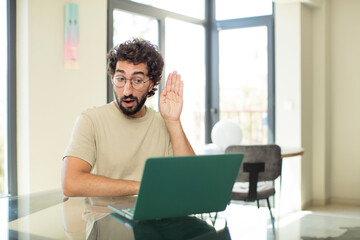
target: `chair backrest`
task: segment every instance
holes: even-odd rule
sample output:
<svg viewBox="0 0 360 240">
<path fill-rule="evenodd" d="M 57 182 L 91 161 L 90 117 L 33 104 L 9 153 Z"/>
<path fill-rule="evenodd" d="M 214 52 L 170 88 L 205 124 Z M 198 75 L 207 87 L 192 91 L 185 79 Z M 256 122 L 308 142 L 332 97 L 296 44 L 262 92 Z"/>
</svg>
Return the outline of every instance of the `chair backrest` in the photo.
<svg viewBox="0 0 360 240">
<path fill-rule="evenodd" d="M 272 144 L 266 145 L 233 145 L 226 148 L 225 153 L 235 153 L 240 152 L 244 153 L 244 158 L 237 177 L 237 182 L 249 182 L 249 171 L 244 171 L 244 167 L 245 163 L 265 163 L 265 167 L 264 171 L 258 173 L 258 181 L 271 181 L 275 179 L 280 176 L 281 172 L 282 159 L 281 158 L 281 149 L 278 145 Z"/>
</svg>

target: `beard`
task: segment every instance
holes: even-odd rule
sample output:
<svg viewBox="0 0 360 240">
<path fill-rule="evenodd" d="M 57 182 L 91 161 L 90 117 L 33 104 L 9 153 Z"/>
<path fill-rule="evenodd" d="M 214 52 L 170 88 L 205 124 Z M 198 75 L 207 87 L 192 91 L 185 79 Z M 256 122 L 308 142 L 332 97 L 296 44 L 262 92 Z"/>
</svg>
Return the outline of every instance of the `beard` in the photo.
<svg viewBox="0 0 360 240">
<path fill-rule="evenodd" d="M 128 96 L 124 96 L 119 99 L 119 98 L 116 92 L 114 91 L 115 98 L 118 105 L 120 109 L 125 115 L 130 116 L 134 115 L 135 114 L 141 110 L 145 103 L 147 99 L 147 92 L 141 96 L 140 102 L 138 98 L 132 95 L 132 94 Z M 134 106 L 130 107 L 124 107 L 122 104 L 123 101 L 127 101 L 130 100 L 135 100 L 136 104 Z"/>
</svg>

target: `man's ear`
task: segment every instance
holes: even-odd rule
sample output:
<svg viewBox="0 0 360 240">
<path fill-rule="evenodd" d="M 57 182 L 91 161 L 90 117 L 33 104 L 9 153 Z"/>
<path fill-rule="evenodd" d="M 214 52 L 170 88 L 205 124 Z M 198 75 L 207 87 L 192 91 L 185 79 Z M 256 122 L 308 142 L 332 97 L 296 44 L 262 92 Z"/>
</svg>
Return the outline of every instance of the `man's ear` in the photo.
<svg viewBox="0 0 360 240">
<path fill-rule="evenodd" d="M 154 86 L 154 82 L 150 80 L 151 82 L 149 86 L 148 92 L 152 91 L 152 90 Z"/>
</svg>

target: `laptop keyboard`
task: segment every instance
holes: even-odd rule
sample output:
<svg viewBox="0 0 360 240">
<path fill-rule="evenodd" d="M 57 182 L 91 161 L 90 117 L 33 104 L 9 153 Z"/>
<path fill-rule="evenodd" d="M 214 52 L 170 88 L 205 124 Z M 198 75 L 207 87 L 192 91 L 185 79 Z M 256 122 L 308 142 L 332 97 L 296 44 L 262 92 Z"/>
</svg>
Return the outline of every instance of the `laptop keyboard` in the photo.
<svg viewBox="0 0 360 240">
<path fill-rule="evenodd" d="M 135 208 L 130 208 L 128 209 L 124 209 L 122 210 L 132 215 L 134 214 Z"/>
</svg>

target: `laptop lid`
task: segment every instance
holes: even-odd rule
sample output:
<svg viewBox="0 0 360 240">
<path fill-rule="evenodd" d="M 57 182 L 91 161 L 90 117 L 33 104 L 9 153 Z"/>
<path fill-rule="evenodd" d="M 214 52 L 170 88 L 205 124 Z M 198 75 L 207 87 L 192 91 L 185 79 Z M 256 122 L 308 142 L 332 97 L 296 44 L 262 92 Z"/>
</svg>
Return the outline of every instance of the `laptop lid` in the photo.
<svg viewBox="0 0 360 240">
<path fill-rule="evenodd" d="M 133 220 L 144 220 L 184 216 L 199 213 L 205 213 L 223 211 L 226 207 L 230 200 L 231 192 L 243 158 L 243 153 L 232 153 L 231 154 L 192 156 L 150 158 L 146 161 L 139 191 L 135 206 L 135 211 L 133 216 Z"/>
</svg>

